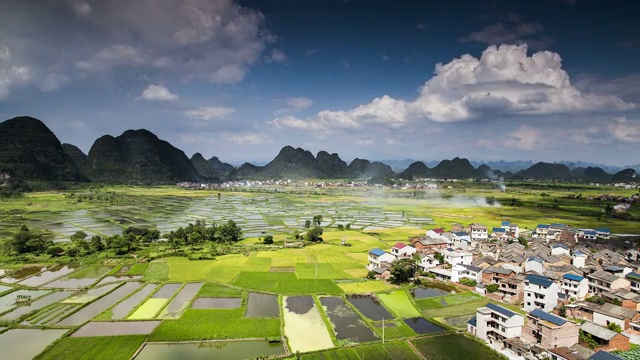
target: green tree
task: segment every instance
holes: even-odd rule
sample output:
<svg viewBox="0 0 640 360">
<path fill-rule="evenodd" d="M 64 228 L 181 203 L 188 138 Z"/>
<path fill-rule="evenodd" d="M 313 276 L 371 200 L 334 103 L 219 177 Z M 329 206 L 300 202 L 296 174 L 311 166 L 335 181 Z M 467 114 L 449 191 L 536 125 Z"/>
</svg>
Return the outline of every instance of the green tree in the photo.
<svg viewBox="0 0 640 360">
<path fill-rule="evenodd" d="M 323 220 L 323 219 L 322 215 L 315 215 L 313 218 L 313 222 L 316 226 L 320 226 Z"/>
<path fill-rule="evenodd" d="M 440 264 L 445 264 L 445 260 L 443 255 L 439 252 L 435 252 L 434 257 Z"/>
<path fill-rule="evenodd" d="M 368 271 L 367 275 L 366 276 L 367 279 L 371 280 L 375 280 L 377 275 L 378 274 L 374 271 Z"/>
<path fill-rule="evenodd" d="M 323 241 L 322 234 L 323 236 L 323 229 L 319 227 L 316 226 L 315 228 L 309 229 L 305 235 L 305 240 L 313 242 L 319 242 Z"/>
<path fill-rule="evenodd" d="M 305 229 L 309 229 L 311 226 L 311 220 L 306 220 L 305 223 L 304 227 Z"/>
<path fill-rule="evenodd" d="M 344 226 L 343 224 L 339 224 L 337 227 L 338 230 L 342 231 L 344 230 Z"/>
<path fill-rule="evenodd" d="M 350 230 L 351 228 L 351 224 L 346 224 L 345 228 L 346 230 Z"/>
<path fill-rule="evenodd" d="M 97 236 L 93 236 L 90 241 L 91 245 L 92 248 L 94 252 L 99 252 L 104 250 L 105 249 L 105 245 L 104 244 L 101 236 L 95 235 Z"/>
<path fill-rule="evenodd" d="M 564 305 L 562 305 L 559 310 L 559 315 L 562 317 L 566 317 L 566 306 Z"/>
<path fill-rule="evenodd" d="M 29 253 L 35 253 L 37 254 L 45 252 L 54 243 L 50 240 L 46 240 L 41 233 L 30 231 L 26 225 L 23 225 L 17 234 L 16 234 L 6 243 L 7 249 L 10 253 L 13 252 L 20 254 Z"/>
<path fill-rule="evenodd" d="M 610 330 L 614 331 L 618 333 L 621 333 L 622 331 L 622 329 L 620 325 L 615 323 L 609 323 L 607 327 Z"/>
<path fill-rule="evenodd" d="M 409 282 L 414 275 L 416 271 L 416 265 L 414 259 L 403 259 L 393 262 L 391 267 L 390 272 L 392 276 L 390 281 L 395 284 L 400 284 L 404 283 Z"/>
<path fill-rule="evenodd" d="M 262 240 L 264 244 L 273 244 L 274 242 L 273 236 L 271 235 L 266 235 Z"/>
<path fill-rule="evenodd" d="M 485 288 L 487 292 L 492 293 L 497 292 L 499 288 L 498 284 L 487 284 Z"/>
<path fill-rule="evenodd" d="M 219 227 L 219 232 L 221 240 L 225 242 L 236 242 L 240 240 L 242 236 L 242 231 L 233 220 L 229 220 L 227 223 Z"/>
</svg>

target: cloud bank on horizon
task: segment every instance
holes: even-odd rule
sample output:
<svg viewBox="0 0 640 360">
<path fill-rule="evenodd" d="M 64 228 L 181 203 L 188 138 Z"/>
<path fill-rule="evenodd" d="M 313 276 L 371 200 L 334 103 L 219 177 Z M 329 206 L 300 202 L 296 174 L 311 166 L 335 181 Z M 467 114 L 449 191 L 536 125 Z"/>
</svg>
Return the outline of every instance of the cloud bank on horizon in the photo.
<svg viewBox="0 0 640 360">
<path fill-rule="evenodd" d="M 396 159 L 409 158 L 428 160 L 463 156 L 481 160 L 581 160 L 622 165 L 640 163 L 640 97 L 640 75 L 631 59 L 639 53 L 640 30 L 625 25 L 628 14 L 621 8 L 603 25 L 609 37 L 598 40 L 586 15 L 601 5 L 595 3 L 556 4 L 559 13 L 572 13 L 571 19 L 560 21 L 548 14 L 550 7 L 526 12 L 528 20 L 517 14 L 525 12 L 513 4 L 486 8 L 474 1 L 447 10 L 416 8 L 414 2 L 399 2 L 396 8 L 400 21 L 390 21 L 381 33 L 380 25 L 361 15 L 382 11 L 365 3 L 315 4 L 312 8 L 288 3 L 226 0 L 153 1 L 37 0 L 12 1 L 0 0 L 0 115 L 4 118 L 29 114 L 43 119 L 64 142 L 71 142 L 88 151 L 93 140 L 106 133 L 117 135 L 129 128 L 147 128 L 190 154 L 197 152 L 235 162 L 271 159 L 284 144 L 339 153 L 344 158 Z M 451 18 L 444 20 L 433 13 L 450 14 Z M 593 39 L 588 45 L 575 40 L 584 38 Z"/>
</svg>

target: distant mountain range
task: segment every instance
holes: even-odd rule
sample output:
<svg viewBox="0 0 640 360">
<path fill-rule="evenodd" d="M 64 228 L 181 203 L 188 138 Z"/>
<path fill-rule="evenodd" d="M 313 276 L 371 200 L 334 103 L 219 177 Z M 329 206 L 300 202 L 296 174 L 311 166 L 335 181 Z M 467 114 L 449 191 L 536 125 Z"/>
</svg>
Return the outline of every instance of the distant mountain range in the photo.
<svg viewBox="0 0 640 360">
<path fill-rule="evenodd" d="M 348 164 L 340 158 L 338 154 L 321 151 L 314 156 L 310 151 L 290 146 L 283 147 L 273 160 L 262 166 L 246 163 L 237 168 L 214 157 L 207 160 L 199 153 L 194 154 L 190 159 L 181 151 L 148 130 L 128 130 L 116 137 L 105 135 L 96 140 L 87 155 L 73 144 L 61 144 L 55 135 L 39 120 L 29 117 L 18 117 L 0 123 L 0 173 L 20 180 L 35 181 L 69 181 L 76 182 L 89 181 L 130 184 L 170 184 L 183 181 L 208 182 L 218 182 L 231 179 L 265 179 L 269 178 L 294 179 L 313 178 L 334 179 L 365 178 L 378 183 L 394 178 L 409 180 L 427 178 L 470 179 L 510 179 L 517 180 L 534 179 L 603 182 L 640 182 L 636 169 L 628 168 L 612 172 L 610 167 L 605 168 L 582 162 L 568 163 L 534 163 L 530 161 L 508 162 L 504 161 L 480 163 L 461 158 L 429 162 L 413 161 L 405 165 L 409 160 L 382 162 L 356 158 Z"/>
</svg>

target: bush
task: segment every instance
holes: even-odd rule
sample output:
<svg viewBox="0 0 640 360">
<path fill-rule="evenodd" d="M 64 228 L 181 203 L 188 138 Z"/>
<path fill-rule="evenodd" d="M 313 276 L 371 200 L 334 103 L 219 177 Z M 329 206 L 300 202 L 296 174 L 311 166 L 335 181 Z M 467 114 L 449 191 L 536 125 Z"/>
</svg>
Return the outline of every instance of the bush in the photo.
<svg viewBox="0 0 640 360">
<path fill-rule="evenodd" d="M 366 276 L 367 279 L 374 280 L 376 279 L 377 273 L 373 271 L 369 271 Z"/>
<path fill-rule="evenodd" d="M 498 291 L 499 287 L 497 284 L 490 284 L 485 287 L 486 291 L 490 293 L 494 293 L 494 292 Z"/>
<path fill-rule="evenodd" d="M 465 278 L 464 278 L 459 281 L 462 285 L 469 286 L 476 286 L 477 282 L 476 280 Z"/>
<path fill-rule="evenodd" d="M 266 235 L 262 240 L 264 244 L 265 244 L 269 245 L 274 243 L 273 236 L 271 235 Z"/>
</svg>

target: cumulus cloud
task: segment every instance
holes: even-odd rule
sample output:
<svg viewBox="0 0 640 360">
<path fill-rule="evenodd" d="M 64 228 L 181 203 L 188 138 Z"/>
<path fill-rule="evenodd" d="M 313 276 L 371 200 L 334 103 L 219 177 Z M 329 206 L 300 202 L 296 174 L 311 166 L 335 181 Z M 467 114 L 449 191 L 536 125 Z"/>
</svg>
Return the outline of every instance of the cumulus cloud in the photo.
<svg viewBox="0 0 640 360">
<path fill-rule="evenodd" d="M 71 79 L 67 76 L 63 74 L 49 74 L 44 78 L 41 90 L 45 92 L 49 92 L 57 90 L 62 87 L 70 83 Z"/>
<path fill-rule="evenodd" d="M 227 107 L 215 106 L 208 106 L 206 107 L 201 107 L 196 109 L 190 110 L 185 111 L 184 114 L 189 117 L 200 120 L 208 121 L 216 119 L 220 119 L 225 118 L 229 115 L 236 111 L 235 109 Z"/>
<path fill-rule="evenodd" d="M 418 98 L 413 101 L 396 100 L 386 95 L 375 99 L 370 103 L 345 111 L 322 110 L 315 117 L 304 119 L 285 117 L 277 118 L 269 122 L 272 126 L 329 131 L 340 128 L 359 128 L 372 124 L 379 124 L 393 129 L 416 121 L 425 120 L 444 123 L 492 118 L 498 116 L 524 116 L 606 111 L 623 111 L 636 107 L 613 95 L 597 95 L 582 92 L 572 85 L 568 75 L 562 68 L 560 54 L 543 50 L 528 56 L 526 44 L 514 45 L 489 46 L 479 58 L 466 54 L 446 64 L 436 64 L 435 75 L 420 88 Z"/>
<path fill-rule="evenodd" d="M 234 0 L 133 1 L 67 0 L 24 1 L 6 2 L 0 14 L 0 91 L 6 97 L 13 88 L 31 85 L 44 89 L 53 89 L 64 75 L 75 83 L 76 78 L 88 79 L 99 75 L 102 79 L 137 78 L 144 73 L 153 81 L 169 79 L 188 81 L 197 79 L 224 84 L 233 84 L 243 80 L 248 70 L 257 62 L 265 48 L 276 39 L 267 29 L 264 17 L 258 10 L 242 6 Z M 19 81 L 10 73 L 19 68 L 30 69 L 31 79 Z M 273 61 L 279 61 L 284 53 L 273 52 Z M 49 74 L 56 74 L 58 82 Z"/>
<path fill-rule="evenodd" d="M 178 95 L 171 93 L 166 87 L 162 85 L 158 85 L 150 84 L 142 93 L 139 98 L 139 99 L 151 101 L 174 101 L 178 99 Z"/>
<path fill-rule="evenodd" d="M 301 110 L 305 109 L 309 107 L 313 104 L 313 100 L 310 99 L 305 97 L 290 97 L 292 98 L 287 98 L 285 101 L 286 106 L 290 109 L 295 110 Z"/>
<path fill-rule="evenodd" d="M 620 118 L 615 118 L 613 122 L 608 126 L 608 130 L 612 137 L 617 140 L 622 142 L 629 143 L 640 143 L 640 121 L 636 120 L 629 120 L 625 117 L 618 117 Z"/>
<path fill-rule="evenodd" d="M 253 132 L 248 133 L 227 133 L 223 134 L 223 138 L 227 141 L 237 144 L 252 145 L 260 144 L 265 142 L 269 143 L 273 141 L 260 134 Z"/>
<path fill-rule="evenodd" d="M 283 51 L 278 49 L 272 49 L 272 50 L 268 57 L 267 58 L 267 62 L 272 63 L 284 63 L 288 61 L 287 57 Z"/>
</svg>

